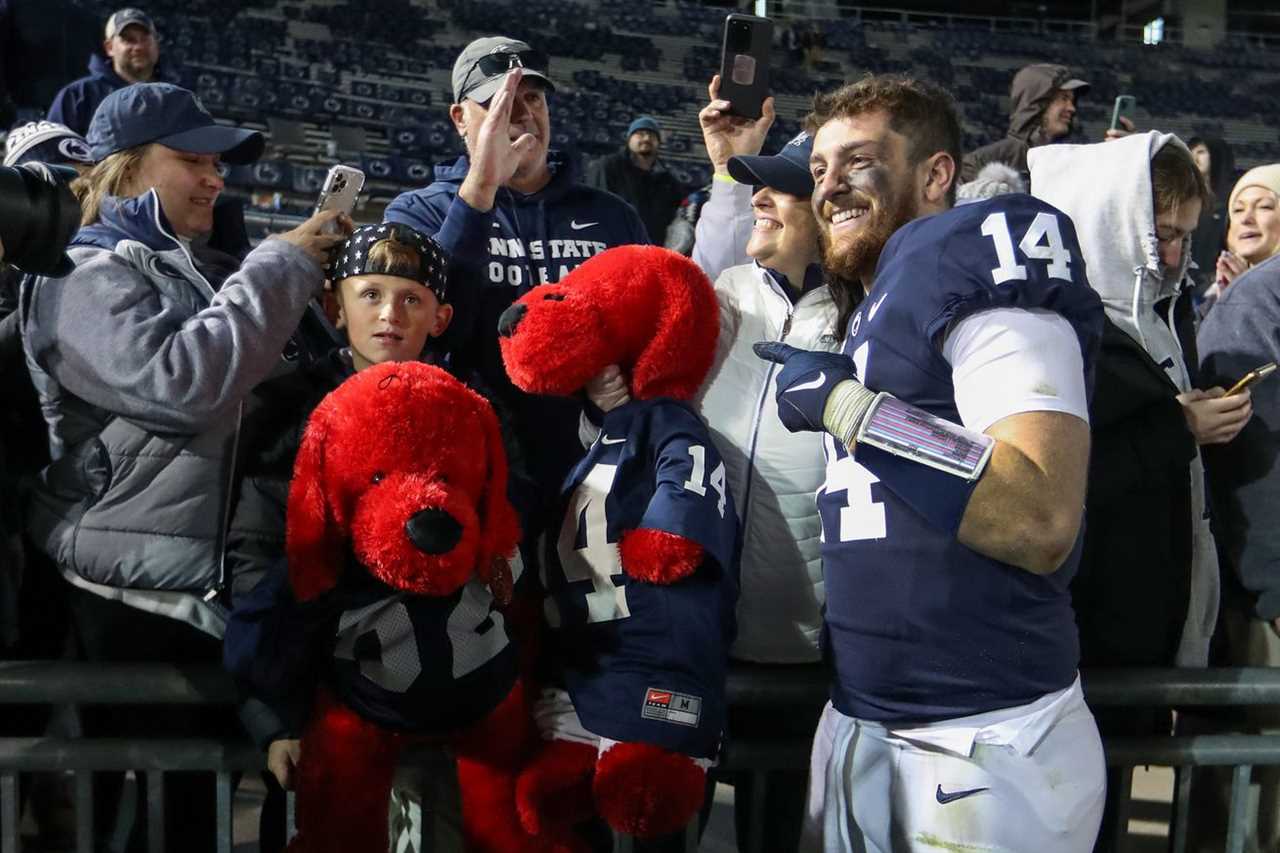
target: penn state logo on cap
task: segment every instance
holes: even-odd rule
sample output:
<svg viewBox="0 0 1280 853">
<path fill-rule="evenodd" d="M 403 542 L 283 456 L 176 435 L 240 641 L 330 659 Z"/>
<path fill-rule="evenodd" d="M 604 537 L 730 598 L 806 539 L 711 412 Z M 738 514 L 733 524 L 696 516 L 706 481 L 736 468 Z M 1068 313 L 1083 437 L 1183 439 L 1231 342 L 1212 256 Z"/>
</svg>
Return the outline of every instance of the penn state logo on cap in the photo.
<svg viewBox="0 0 1280 853">
<path fill-rule="evenodd" d="M 25 124 L 11 131 L 5 142 L 4 166 L 12 166 L 28 162 L 41 162 L 60 165 L 93 164 L 90 148 L 82 137 L 63 124 L 44 120 Z"/>
</svg>

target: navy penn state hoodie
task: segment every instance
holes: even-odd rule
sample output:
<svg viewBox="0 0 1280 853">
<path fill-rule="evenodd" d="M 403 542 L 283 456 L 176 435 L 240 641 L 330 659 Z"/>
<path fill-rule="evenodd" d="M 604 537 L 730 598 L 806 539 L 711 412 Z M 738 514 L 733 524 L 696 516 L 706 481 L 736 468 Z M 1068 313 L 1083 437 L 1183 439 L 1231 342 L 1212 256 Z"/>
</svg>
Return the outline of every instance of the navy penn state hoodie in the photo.
<svg viewBox="0 0 1280 853">
<path fill-rule="evenodd" d="M 498 345 L 497 322 L 504 309 L 536 285 L 558 281 L 591 256 L 618 245 L 650 243 L 635 208 L 616 195 L 578 183 L 570 162 L 553 150 L 547 159 L 553 177 L 543 189 L 527 195 L 505 187 L 498 191 L 493 209 L 479 212 L 457 196 L 469 168 L 468 157 L 435 167 L 435 181 L 426 187 L 401 194 L 385 209 L 385 221 L 405 224 L 436 238 L 453 260 L 449 300 L 456 314 L 441 344 L 449 349 L 454 369 L 474 369 L 511 412 L 514 429 L 544 507 L 554 506 L 562 481 L 583 451 L 577 435 L 581 401 L 524 394 L 509 383 Z M 533 519 L 538 526 L 551 519 Z"/>
</svg>

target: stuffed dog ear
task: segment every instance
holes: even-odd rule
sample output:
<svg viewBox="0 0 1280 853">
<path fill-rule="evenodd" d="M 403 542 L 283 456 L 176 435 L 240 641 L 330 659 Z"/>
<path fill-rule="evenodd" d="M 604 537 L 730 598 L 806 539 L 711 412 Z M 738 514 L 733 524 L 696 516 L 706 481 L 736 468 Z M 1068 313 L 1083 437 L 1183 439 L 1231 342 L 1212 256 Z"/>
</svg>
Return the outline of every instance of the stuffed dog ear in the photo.
<svg viewBox="0 0 1280 853">
<path fill-rule="evenodd" d="M 329 406 L 327 398 L 314 411 L 308 422 L 296 460 L 288 497 L 286 535 L 289 578 L 296 597 L 301 601 L 312 599 L 335 586 L 343 567 L 342 537 L 328 502 L 325 486 L 324 453 L 328 431 Z"/>
<path fill-rule="evenodd" d="M 480 414 L 486 445 L 487 475 L 479 510 L 481 530 L 478 570 L 481 577 L 491 588 L 496 598 L 502 598 L 504 592 L 509 595 L 511 582 L 509 569 L 505 569 L 508 558 L 518 545 L 521 533 L 518 517 L 508 498 L 508 467 L 505 449 L 497 417 L 490 405 L 486 402 L 481 406 Z"/>
<path fill-rule="evenodd" d="M 680 400 L 690 400 L 701 386 L 713 363 L 719 330 L 718 305 L 710 280 L 692 261 L 672 251 L 655 247 L 644 247 L 653 257 L 647 259 L 642 274 L 657 277 L 658 285 L 653 291 L 653 298 L 660 300 L 655 333 L 635 362 L 631 377 L 631 392 L 636 399 L 667 397 Z"/>
</svg>

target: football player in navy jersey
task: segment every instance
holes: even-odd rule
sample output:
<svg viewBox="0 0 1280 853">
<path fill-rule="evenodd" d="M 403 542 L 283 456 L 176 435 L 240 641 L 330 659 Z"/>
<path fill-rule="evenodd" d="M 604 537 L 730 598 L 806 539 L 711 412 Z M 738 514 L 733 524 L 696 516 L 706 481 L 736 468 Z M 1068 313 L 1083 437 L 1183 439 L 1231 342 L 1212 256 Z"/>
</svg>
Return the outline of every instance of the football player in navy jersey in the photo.
<svg viewBox="0 0 1280 853">
<path fill-rule="evenodd" d="M 848 322 L 843 353 L 814 353 L 771 342 L 756 345 L 758 354 L 784 364 L 778 378 L 778 414 L 789 429 L 823 431 L 829 467 L 819 495 L 827 598 L 825 651 L 834 671 L 831 699 L 815 736 L 804 850 L 1018 849 L 1045 853 L 1089 850 L 1096 836 L 1105 782 L 1101 742 L 1077 679 L 1078 641 L 1067 587 L 1077 564 L 1089 445 L 1087 398 L 1102 322 L 1101 304 L 1089 286 L 1071 219 L 1028 195 L 1011 195 L 951 210 L 962 139 L 954 105 L 944 90 L 906 78 L 875 75 L 818 98 L 812 115 L 814 200 L 828 273 L 860 285 L 836 293 Z"/>
</svg>

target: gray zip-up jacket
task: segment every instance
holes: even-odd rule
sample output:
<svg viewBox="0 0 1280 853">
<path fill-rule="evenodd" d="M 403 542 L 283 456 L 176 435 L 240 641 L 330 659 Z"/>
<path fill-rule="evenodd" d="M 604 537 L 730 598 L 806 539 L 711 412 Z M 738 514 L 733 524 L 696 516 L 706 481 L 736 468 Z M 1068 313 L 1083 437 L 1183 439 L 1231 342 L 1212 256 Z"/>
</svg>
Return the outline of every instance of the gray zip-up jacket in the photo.
<svg viewBox="0 0 1280 853">
<path fill-rule="evenodd" d="M 166 222 L 153 190 L 135 199 L 107 199 L 99 222 L 78 232 L 69 252 L 77 267 L 66 279 L 35 278 L 24 295 L 24 349 L 48 428 L 52 461 L 32 493 L 27 532 L 75 585 L 145 610 L 181 619 L 221 637 L 226 615 L 216 593 L 225 585 L 224 553 L 241 409 L 251 389 L 271 372 L 323 277 L 320 266 L 299 248 L 282 240 L 266 240 L 224 281 L 199 264 Z"/>
</svg>

